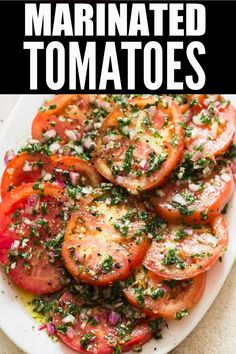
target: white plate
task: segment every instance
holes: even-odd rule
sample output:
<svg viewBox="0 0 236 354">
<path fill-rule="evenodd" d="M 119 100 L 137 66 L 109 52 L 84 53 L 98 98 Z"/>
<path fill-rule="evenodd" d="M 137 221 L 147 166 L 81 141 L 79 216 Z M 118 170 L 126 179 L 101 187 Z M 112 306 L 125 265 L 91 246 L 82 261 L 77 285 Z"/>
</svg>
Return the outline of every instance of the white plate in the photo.
<svg viewBox="0 0 236 354">
<path fill-rule="evenodd" d="M 207 274 L 207 281 L 204 293 L 200 301 L 191 312 L 189 316 L 180 321 L 173 321 L 169 322 L 169 329 L 163 333 L 164 337 L 161 341 L 151 341 L 143 346 L 143 354 L 164 354 L 168 352 L 183 340 L 194 328 L 202 318 L 214 300 L 222 286 L 229 272 L 236 257 L 236 244 L 233 238 L 236 227 L 236 220 L 233 216 L 233 212 L 236 208 L 236 193 L 232 199 L 227 216 L 229 226 L 230 238 L 228 249 L 225 255 L 222 263 L 218 262 Z M 2 272 L 0 279 L 0 326 L 10 339 L 23 350 L 27 353 L 32 354 L 41 354 L 46 352 L 50 354 L 69 354 L 76 353 L 59 342 L 55 343 L 48 337 L 44 331 L 38 331 L 38 325 L 26 310 L 21 301 L 16 298 L 17 292 Z M 43 100 L 49 96 L 43 95 L 30 95 L 26 96 L 22 96 L 8 120 L 3 130 L 0 140 L 1 161 L 0 162 L 0 175 L 2 174 L 4 167 L 3 157 L 6 150 L 14 148 L 22 143 L 30 136 L 30 132 L 32 120 L 37 110 L 40 106 Z M 236 95 L 224 95 L 231 100 L 236 107 Z M 158 351 L 153 351 L 155 347 Z"/>
</svg>

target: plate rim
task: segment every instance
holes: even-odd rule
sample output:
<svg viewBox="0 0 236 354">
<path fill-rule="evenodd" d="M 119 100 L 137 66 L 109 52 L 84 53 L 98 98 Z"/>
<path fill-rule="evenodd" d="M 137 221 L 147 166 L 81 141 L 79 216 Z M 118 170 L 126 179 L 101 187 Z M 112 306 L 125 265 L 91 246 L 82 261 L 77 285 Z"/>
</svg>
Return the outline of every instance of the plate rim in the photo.
<svg viewBox="0 0 236 354">
<path fill-rule="evenodd" d="M 190 323 L 182 328 L 181 334 L 178 338 L 174 343 L 170 341 L 170 344 L 163 348 L 158 348 L 158 341 L 157 344 L 158 351 L 157 349 L 158 354 L 167 354 L 171 350 L 172 350 L 176 347 L 190 334 L 203 318 L 212 305 L 218 295 L 224 284 L 229 274 L 236 259 L 236 250 L 233 258 L 232 257 L 228 263 L 227 267 L 227 271 L 218 279 L 217 284 L 214 285 L 214 296 L 210 296 L 205 299 L 202 305 L 201 316 L 197 316 L 194 314 L 195 306 L 191 312 L 192 319 Z M 43 99 L 44 97 L 48 97 L 51 95 L 20 95 L 13 108 L 7 118 L 0 135 L 0 144 L 4 139 L 4 137 L 11 126 L 13 121 L 14 116 L 15 116 L 23 102 L 31 96 L 39 96 Z M 9 328 L 4 327 L 0 319 L 0 327 L 4 334 L 20 349 L 25 353 L 29 354 L 33 354 L 24 344 L 19 337 L 15 337 L 11 332 Z M 206 284 L 209 277 L 208 273 L 212 271 L 207 271 Z M 36 333 L 32 329 L 32 340 Z M 185 318 L 183 322 L 185 324 Z M 72 354 L 75 351 L 71 351 Z M 229 237 L 232 239 L 232 236 Z M 236 102 L 236 94 L 235 97 Z"/>
</svg>

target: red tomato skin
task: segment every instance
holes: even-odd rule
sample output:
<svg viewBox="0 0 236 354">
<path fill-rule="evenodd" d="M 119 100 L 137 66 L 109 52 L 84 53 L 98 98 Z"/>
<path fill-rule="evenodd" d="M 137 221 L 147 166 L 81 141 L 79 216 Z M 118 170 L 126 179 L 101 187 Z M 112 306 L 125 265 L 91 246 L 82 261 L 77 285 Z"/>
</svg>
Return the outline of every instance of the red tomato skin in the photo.
<svg viewBox="0 0 236 354">
<path fill-rule="evenodd" d="M 37 181 L 41 175 L 42 169 L 48 170 L 46 171 L 51 173 L 50 162 L 48 157 L 44 155 L 40 154 L 31 155 L 26 152 L 23 152 L 12 159 L 7 165 L 2 176 L 1 185 L 1 197 L 3 198 L 7 195 L 9 186 L 17 187 L 24 183 L 31 183 Z M 35 162 L 39 161 L 39 160 L 43 162 L 43 168 L 37 167 L 39 168 L 30 171 L 23 172 L 23 167 L 26 161 L 31 162 Z M 9 169 L 13 171 L 12 173 L 9 173 Z"/>
<path fill-rule="evenodd" d="M 39 141 L 42 141 L 43 135 L 46 131 L 53 130 L 55 130 L 57 134 L 60 138 L 61 139 L 60 143 L 63 144 L 67 142 L 68 138 L 65 132 L 66 129 L 71 130 L 76 129 L 79 131 L 78 134 L 78 141 L 82 136 L 83 132 L 81 124 L 79 120 L 75 118 L 72 122 L 68 123 L 60 121 L 56 115 L 49 115 L 44 112 L 39 112 L 34 119 L 32 125 L 32 135 L 33 139 L 35 139 Z M 53 125 L 52 127 L 52 123 L 53 121 Z"/>
<path fill-rule="evenodd" d="M 189 216 L 184 216 L 176 209 L 171 206 L 168 202 L 169 199 L 171 202 L 171 196 L 181 191 L 181 187 L 177 187 L 175 183 L 167 183 L 161 190 L 166 194 L 161 197 L 151 197 L 150 199 L 158 215 L 162 218 L 169 221 L 174 223 L 182 220 L 187 223 L 198 223 L 202 224 L 207 223 L 221 212 L 225 206 L 231 198 L 233 194 L 235 183 L 233 174 L 230 166 L 222 169 L 228 174 L 230 178 L 228 182 L 220 181 L 217 183 L 215 196 L 213 197 L 213 191 L 207 191 L 203 193 L 203 197 L 207 204 L 202 204 L 200 195 L 200 203 L 194 204 L 194 202 L 192 206 L 194 210 L 193 214 Z M 207 219 L 203 221 L 202 215 L 207 209 Z M 211 176 L 205 179 L 205 181 L 210 180 Z"/>
<path fill-rule="evenodd" d="M 226 108 L 219 108 L 219 117 L 226 121 L 225 128 L 217 138 L 216 140 L 205 140 L 209 135 L 208 126 L 200 127 L 195 128 L 197 129 L 199 137 L 195 138 L 186 138 L 185 140 L 186 148 L 191 151 L 193 151 L 195 146 L 202 144 L 201 137 L 205 137 L 204 142 L 203 156 L 218 156 L 226 152 L 233 140 L 233 138 L 236 128 L 236 111 L 230 103 Z M 200 114 L 201 110 L 207 108 L 207 106 L 204 101 L 205 101 L 205 95 L 193 95 L 193 99 L 197 97 L 199 104 L 194 106 L 186 113 L 187 117 L 191 119 L 195 115 Z M 188 125 L 192 126 L 192 122 L 189 122 Z M 217 99 L 222 99 L 221 95 Z"/>
<path fill-rule="evenodd" d="M 55 155 L 51 156 L 51 162 L 54 168 L 58 168 L 58 167 L 64 170 L 68 170 L 73 172 L 77 172 L 83 175 L 89 180 L 89 184 L 94 187 L 102 183 L 103 179 L 101 175 L 97 172 L 93 165 L 86 161 L 73 156 L 64 156 Z"/>
<path fill-rule="evenodd" d="M 80 341 L 81 337 L 84 333 L 84 329 L 78 328 L 78 332 L 75 329 L 75 334 L 73 338 L 70 338 L 66 335 L 58 331 L 57 334 L 64 343 L 71 348 L 80 353 L 87 354 L 85 353 L 94 354 L 110 354 L 114 353 L 114 349 L 106 340 L 106 330 L 108 334 L 110 331 L 115 335 L 116 331 L 112 327 L 112 326 L 108 324 L 106 319 L 107 315 L 105 308 L 101 308 L 97 311 L 101 312 L 99 317 L 101 319 L 99 323 L 100 329 L 90 326 L 89 329 L 94 330 L 98 337 L 97 336 L 98 347 L 90 350 L 86 350 L 81 346 Z M 132 349 L 136 345 L 143 345 L 152 338 L 152 334 L 149 327 L 148 323 L 144 320 L 137 324 L 133 330 L 131 334 L 131 338 L 128 342 L 119 344 L 122 350 L 122 352 L 126 352 Z M 73 297 L 67 292 L 65 292 L 59 301 L 76 303 L 76 301 L 73 301 Z M 53 318 L 53 322 L 56 328 L 61 323 L 61 319 L 59 315 L 55 314 Z M 79 318 L 77 321 L 77 325 L 79 328 Z M 87 324 L 86 328 L 86 332 L 88 332 L 88 325 Z M 78 334 L 76 336 L 76 331 Z"/>
<path fill-rule="evenodd" d="M 141 263 L 149 247 L 150 243 L 148 239 L 143 239 L 142 243 L 138 245 L 135 245 L 135 240 L 131 245 L 130 241 L 130 261 L 127 254 L 126 257 L 121 251 L 120 246 L 113 242 L 107 245 L 104 240 L 95 234 L 87 235 L 84 240 L 79 242 L 76 236 L 73 238 L 73 230 L 76 228 L 78 216 L 75 212 L 67 225 L 64 242 L 62 248 L 62 256 L 66 268 L 71 273 L 73 277 L 77 278 L 86 283 L 97 286 L 105 286 L 110 285 L 117 280 L 123 280 L 127 278 L 131 269 L 135 267 Z M 116 269 L 116 272 L 104 274 L 97 279 L 92 277 L 85 271 L 78 275 L 78 266 L 75 262 L 71 260 L 70 251 L 71 247 L 75 247 L 80 242 L 80 253 L 85 249 L 88 249 L 95 245 L 97 250 L 107 250 L 108 254 L 113 256 L 121 266 L 120 269 Z M 93 224 L 96 230 L 96 221 L 85 212 L 85 219 L 89 220 L 89 224 Z M 96 264 L 100 261 L 98 256 L 97 258 L 94 251 L 92 260 L 87 258 L 87 262 L 89 261 Z M 107 227 L 106 229 L 108 233 L 114 232 L 111 227 Z M 97 227 L 101 226 L 98 222 Z"/>
<path fill-rule="evenodd" d="M 199 301 L 201 297 L 205 287 L 206 273 L 203 273 L 191 279 L 193 282 L 189 289 L 185 290 L 181 294 L 177 294 L 175 299 L 168 299 L 168 293 L 165 293 L 164 297 L 155 301 L 150 297 L 145 300 L 143 308 L 141 309 L 143 313 L 153 318 L 157 318 L 162 317 L 168 320 L 174 320 L 176 313 L 184 309 L 190 309 Z M 136 299 L 132 292 L 128 289 L 124 290 L 124 294 L 128 300 L 133 306 L 138 308 L 138 304 Z M 150 271 L 147 271 L 147 275 L 153 279 L 153 283 L 149 283 L 149 287 L 155 287 L 155 283 L 159 283 L 165 279 Z"/>
<path fill-rule="evenodd" d="M 211 228 L 215 234 L 219 235 L 219 240 L 217 245 L 217 249 L 213 255 L 209 258 L 201 262 L 201 267 L 199 267 L 199 263 L 195 265 L 191 270 L 185 270 L 181 271 L 176 269 L 174 273 L 171 269 L 166 269 L 160 268 L 159 264 L 155 263 L 155 254 L 159 252 L 151 245 L 143 262 L 144 266 L 156 274 L 167 279 L 173 279 L 180 280 L 185 279 L 192 278 L 212 268 L 212 267 L 224 252 L 228 244 L 229 236 L 225 219 L 220 214 L 210 221 Z"/>
<path fill-rule="evenodd" d="M 98 172 L 107 179 L 112 182 L 128 189 L 132 194 L 137 194 L 137 187 L 142 190 L 149 190 L 155 187 L 163 185 L 171 172 L 176 166 L 180 161 L 183 155 L 184 145 L 184 135 L 182 126 L 180 124 L 183 120 L 182 114 L 178 106 L 173 101 L 169 109 L 173 118 L 173 123 L 175 127 L 175 133 L 178 138 L 178 143 L 174 148 L 173 145 L 170 149 L 167 160 L 163 163 L 161 168 L 157 171 L 147 178 L 144 176 L 131 180 L 127 177 L 124 178 L 122 182 L 117 182 L 117 179 L 112 175 L 110 170 L 104 161 L 103 157 L 99 157 L 99 152 L 97 152 L 95 150 L 93 158 L 94 165 Z M 103 122 L 97 137 L 96 140 L 97 149 L 101 149 L 101 136 L 108 126 L 117 126 L 117 119 L 121 114 L 120 109 L 116 109 L 110 113 Z M 158 120 L 158 126 L 160 123 L 158 118 Z M 171 145 L 169 143 L 169 148 Z"/>
<path fill-rule="evenodd" d="M 32 259 L 37 265 L 31 274 L 29 271 L 24 269 L 24 261 L 19 259 L 15 269 L 11 269 L 8 274 L 15 284 L 24 289 L 35 294 L 40 295 L 52 293 L 60 290 L 63 286 L 60 280 L 63 273 L 62 265 L 61 261 L 55 262 L 55 264 L 51 265 L 46 260 L 46 255 L 40 253 L 40 256 L 37 260 L 37 253 L 36 249 L 40 251 L 39 247 L 35 246 Z M 3 265 L 8 265 L 8 259 L 9 249 L 14 241 L 19 239 L 18 236 L 8 232 L 6 228 L 11 220 L 9 216 L 14 209 L 14 205 L 22 199 L 34 194 L 40 194 L 40 190 L 33 190 L 33 184 L 25 184 L 18 187 L 14 190 L 8 193 L 4 200 L 0 204 L 0 260 Z M 63 189 L 56 185 L 46 183 L 44 187 L 44 195 L 56 198 L 60 198 L 60 200 L 65 200 Z"/>
</svg>

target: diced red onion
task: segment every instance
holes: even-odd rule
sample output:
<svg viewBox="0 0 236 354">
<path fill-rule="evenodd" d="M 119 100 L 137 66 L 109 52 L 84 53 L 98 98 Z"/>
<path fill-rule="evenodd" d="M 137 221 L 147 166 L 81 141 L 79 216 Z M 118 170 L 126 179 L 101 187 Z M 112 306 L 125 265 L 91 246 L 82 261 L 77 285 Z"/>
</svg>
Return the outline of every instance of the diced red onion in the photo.
<svg viewBox="0 0 236 354">
<path fill-rule="evenodd" d="M 68 138 L 72 141 L 77 141 L 78 139 L 77 134 L 72 130 L 65 130 L 65 133 Z"/>
<path fill-rule="evenodd" d="M 44 181 L 50 181 L 52 178 L 52 174 L 50 173 L 46 173 L 43 178 Z"/>
<path fill-rule="evenodd" d="M 75 331 L 72 327 L 68 327 L 66 334 L 71 340 L 75 335 L 76 332 Z"/>
<path fill-rule="evenodd" d="M 173 202 L 175 202 L 181 205 L 186 206 L 187 204 L 186 200 L 184 198 L 181 194 L 177 193 L 173 198 L 173 200 L 172 198 Z"/>
<path fill-rule="evenodd" d="M 44 322 L 44 324 L 41 324 L 38 329 L 39 331 L 43 330 L 47 328 L 47 326 Z"/>
<path fill-rule="evenodd" d="M 110 103 L 103 100 L 101 100 L 97 99 L 96 102 L 96 104 L 97 106 L 105 109 L 108 110 L 110 109 Z"/>
<path fill-rule="evenodd" d="M 156 111 L 156 107 L 155 106 L 151 106 L 149 109 L 149 113 L 151 117 L 153 117 Z"/>
<path fill-rule="evenodd" d="M 30 161 L 25 161 L 25 163 L 23 167 L 23 171 L 26 172 L 31 172 L 32 170 L 32 165 L 28 162 Z"/>
<path fill-rule="evenodd" d="M 189 123 L 192 119 L 192 114 L 191 110 L 189 110 L 185 113 L 184 117 L 185 119 L 185 123 Z"/>
<path fill-rule="evenodd" d="M 231 176 L 227 173 L 224 173 L 221 175 L 221 179 L 225 182 L 227 183 L 231 180 Z"/>
<path fill-rule="evenodd" d="M 169 290 L 169 289 L 168 285 L 164 284 L 162 284 L 161 288 L 163 289 L 166 294 Z"/>
<path fill-rule="evenodd" d="M 49 149 L 52 154 L 56 153 L 61 147 L 59 143 L 57 142 L 52 143 L 49 147 Z"/>
<path fill-rule="evenodd" d="M 198 159 L 202 158 L 202 152 L 201 151 L 197 151 L 193 154 L 192 159 L 193 162 L 200 160 Z"/>
<path fill-rule="evenodd" d="M 236 163 L 232 163 L 231 166 L 232 171 L 235 175 L 236 173 Z"/>
<path fill-rule="evenodd" d="M 139 164 L 142 169 L 144 170 L 148 170 L 148 163 L 146 159 L 142 159 L 140 162 L 140 164 Z"/>
<path fill-rule="evenodd" d="M 80 174 L 75 172 L 70 172 L 69 174 L 71 182 L 72 185 L 75 186 L 77 185 L 79 180 Z"/>
<path fill-rule="evenodd" d="M 193 233 L 193 229 L 189 227 L 190 228 L 185 228 L 184 230 L 185 234 L 190 235 L 194 234 Z"/>
<path fill-rule="evenodd" d="M 55 182 L 59 187 L 64 188 L 65 187 L 65 183 L 59 180 L 55 180 Z"/>
<path fill-rule="evenodd" d="M 33 194 L 28 198 L 25 210 L 26 215 L 27 214 L 32 214 L 32 213 L 36 206 L 38 202 L 39 198 L 39 196 L 35 194 Z"/>
<path fill-rule="evenodd" d="M 95 146 L 95 144 L 90 137 L 89 137 L 85 139 L 83 144 L 86 149 L 90 149 L 90 148 Z"/>
<path fill-rule="evenodd" d="M 189 185 L 189 189 L 194 192 L 198 191 L 201 187 L 199 184 L 191 183 Z"/>
<path fill-rule="evenodd" d="M 118 323 L 121 317 L 119 313 L 112 311 L 108 314 L 108 321 L 111 325 L 116 326 Z"/>
<path fill-rule="evenodd" d="M 74 324 L 76 321 L 74 316 L 70 314 L 67 315 L 67 316 L 63 318 L 62 322 L 67 324 L 70 323 Z"/>
<path fill-rule="evenodd" d="M 193 263 L 193 259 L 190 257 L 189 256 L 186 260 L 186 261 L 188 264 L 192 264 Z"/>
<path fill-rule="evenodd" d="M 55 326 L 51 323 L 50 322 L 47 326 L 47 331 L 49 335 L 55 335 L 56 333 Z"/>
<path fill-rule="evenodd" d="M 208 165 L 207 167 L 203 169 L 203 173 L 205 177 L 206 176 L 210 174 L 211 172 L 211 170 Z"/>
<path fill-rule="evenodd" d="M 104 144 L 108 144 L 109 142 L 109 137 L 107 135 L 103 137 L 103 140 Z"/>
<path fill-rule="evenodd" d="M 43 136 L 44 140 L 48 140 L 55 137 L 56 135 L 56 131 L 53 129 L 46 131 Z"/>
<path fill-rule="evenodd" d="M 13 149 L 9 150 L 5 153 L 4 160 L 5 164 L 8 164 L 16 155 Z"/>
<path fill-rule="evenodd" d="M 124 181 L 124 177 L 120 176 L 117 176 L 116 179 L 117 183 L 123 183 Z"/>
</svg>

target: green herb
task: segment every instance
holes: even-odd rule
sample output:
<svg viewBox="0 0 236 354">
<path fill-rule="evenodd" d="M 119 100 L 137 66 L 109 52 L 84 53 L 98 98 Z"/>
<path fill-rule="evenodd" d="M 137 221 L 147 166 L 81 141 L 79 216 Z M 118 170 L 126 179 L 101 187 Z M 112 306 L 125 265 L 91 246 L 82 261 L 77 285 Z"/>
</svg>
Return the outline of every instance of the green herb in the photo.
<svg viewBox="0 0 236 354">
<path fill-rule="evenodd" d="M 227 212 L 228 206 L 228 202 L 224 207 L 222 211 L 221 212 L 222 214 L 226 214 Z"/>
<path fill-rule="evenodd" d="M 150 173 L 156 172 L 161 166 L 165 161 L 167 159 L 168 155 L 166 152 L 161 153 L 158 157 L 155 152 L 151 152 L 149 155 L 149 168 L 147 172 L 146 173 L 148 177 L 152 174 Z"/>
<path fill-rule="evenodd" d="M 178 241 L 183 239 L 186 235 L 186 231 L 185 233 L 184 229 L 180 229 L 175 233 L 174 240 L 174 241 Z"/>
<path fill-rule="evenodd" d="M 208 125 L 212 125 L 212 120 L 210 116 L 206 114 L 202 113 L 200 117 L 200 121 L 204 124 Z"/>
<path fill-rule="evenodd" d="M 144 305 L 145 297 L 144 290 L 141 288 L 135 288 L 135 297 L 137 301 L 137 303 L 139 307 L 143 307 Z"/>
<path fill-rule="evenodd" d="M 48 107 L 49 110 L 53 110 L 57 108 L 57 105 L 55 104 L 53 104 Z"/>
<path fill-rule="evenodd" d="M 194 99 L 190 101 L 190 108 L 191 108 L 196 105 L 198 104 L 198 99 Z"/>
<path fill-rule="evenodd" d="M 195 210 L 194 209 L 190 209 L 186 206 L 184 206 L 176 202 L 174 202 L 172 201 L 171 203 L 173 206 L 174 207 L 179 211 L 181 215 L 186 216 L 186 217 L 191 215 L 193 214 Z"/>
<path fill-rule="evenodd" d="M 225 155 L 226 158 L 236 158 L 236 145 L 233 143 L 232 143 L 229 148 Z"/>
<path fill-rule="evenodd" d="M 159 289 L 152 289 L 151 291 L 151 295 L 152 299 L 157 300 L 155 299 L 162 298 L 163 298 L 165 293 L 163 289 L 161 288 L 157 288 Z"/>
<path fill-rule="evenodd" d="M 41 210 L 43 215 L 47 215 L 47 204 L 45 203 L 41 203 Z"/>
<path fill-rule="evenodd" d="M 65 334 L 67 333 L 68 328 L 68 324 L 62 324 L 58 325 L 56 329 L 57 329 L 57 331 L 62 333 Z"/>
<path fill-rule="evenodd" d="M 134 146 L 130 145 L 127 149 L 125 153 L 125 155 L 122 167 L 125 172 L 129 173 L 131 169 L 132 160 L 133 156 Z"/>
<path fill-rule="evenodd" d="M 83 335 L 80 341 L 80 344 L 83 348 L 87 349 L 88 346 L 90 342 L 94 337 L 94 334 L 91 332 L 86 333 L 88 334 Z"/>
<path fill-rule="evenodd" d="M 175 318 L 176 320 L 180 320 L 188 315 L 189 315 L 189 311 L 187 309 L 183 309 L 185 310 L 180 311 L 175 314 Z"/>
<path fill-rule="evenodd" d="M 193 127 L 188 127 L 185 122 L 182 122 L 178 124 L 183 127 L 185 134 L 186 137 L 191 137 L 192 135 L 192 133 Z"/>
<path fill-rule="evenodd" d="M 104 260 L 103 258 L 102 264 L 103 268 L 107 273 L 111 271 L 113 266 L 113 260 L 112 256 L 108 255 L 105 255 Z"/>
<path fill-rule="evenodd" d="M 186 268 L 185 267 L 183 260 L 179 257 L 177 255 L 177 250 L 175 249 L 169 249 L 167 254 L 164 257 L 162 261 L 162 264 L 167 266 L 172 265 L 177 266 L 175 267 L 182 270 Z"/>
<path fill-rule="evenodd" d="M 208 210 L 204 211 L 206 212 L 202 212 L 200 213 L 201 217 L 201 220 L 207 220 L 208 216 Z"/>
</svg>

